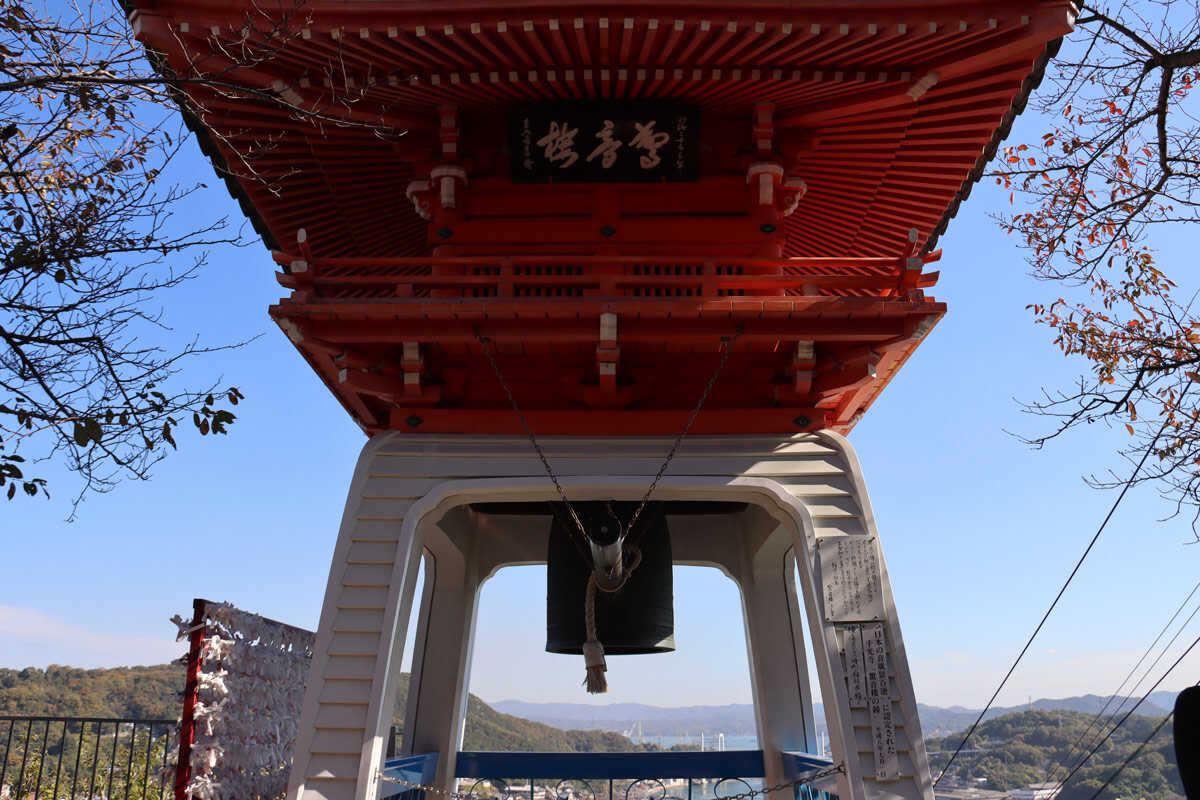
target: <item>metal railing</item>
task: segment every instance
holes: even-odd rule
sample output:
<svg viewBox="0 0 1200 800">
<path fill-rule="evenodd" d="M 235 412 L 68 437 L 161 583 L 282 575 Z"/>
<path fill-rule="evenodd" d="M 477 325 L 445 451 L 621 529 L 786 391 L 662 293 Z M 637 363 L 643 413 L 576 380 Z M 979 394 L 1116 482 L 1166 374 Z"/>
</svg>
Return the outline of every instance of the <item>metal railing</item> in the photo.
<svg viewBox="0 0 1200 800">
<path fill-rule="evenodd" d="M 682 751 L 623 753 L 458 752 L 455 774 L 458 779 L 458 790 L 450 800 L 711 800 L 759 793 L 763 789 L 764 763 L 762 750 L 703 752 Z M 386 761 L 383 771 L 385 786 L 381 797 L 408 800 L 448 800 L 442 796 L 413 787 L 428 786 L 436 765 L 436 754 L 394 757 Z M 831 766 L 828 760 L 807 754 L 785 753 L 784 762 L 785 777 L 797 777 L 806 772 Z M 797 800 L 814 800 L 837 797 L 805 785 L 794 786 Z"/>
<path fill-rule="evenodd" d="M 171 720 L 142 720 L 83 717 L 19 716 L 0 716 L 0 800 L 166 800 L 172 796 L 172 778 L 177 752 L 176 722 Z"/>
</svg>

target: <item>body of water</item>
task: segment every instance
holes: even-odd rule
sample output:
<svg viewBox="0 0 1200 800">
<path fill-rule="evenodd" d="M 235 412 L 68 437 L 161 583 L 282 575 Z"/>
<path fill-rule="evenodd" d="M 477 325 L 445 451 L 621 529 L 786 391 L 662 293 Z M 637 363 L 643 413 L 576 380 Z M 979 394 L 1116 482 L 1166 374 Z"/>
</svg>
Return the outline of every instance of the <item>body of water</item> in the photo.
<svg viewBox="0 0 1200 800">
<path fill-rule="evenodd" d="M 636 742 L 657 744 L 664 748 L 669 748 L 676 745 L 689 745 L 700 746 L 701 742 L 700 734 L 684 736 L 644 736 L 640 739 L 634 738 Z M 758 749 L 758 743 L 756 735 L 724 735 L 724 750 L 751 750 Z M 718 733 L 706 733 L 704 735 L 704 749 L 708 751 L 718 749 Z"/>
</svg>

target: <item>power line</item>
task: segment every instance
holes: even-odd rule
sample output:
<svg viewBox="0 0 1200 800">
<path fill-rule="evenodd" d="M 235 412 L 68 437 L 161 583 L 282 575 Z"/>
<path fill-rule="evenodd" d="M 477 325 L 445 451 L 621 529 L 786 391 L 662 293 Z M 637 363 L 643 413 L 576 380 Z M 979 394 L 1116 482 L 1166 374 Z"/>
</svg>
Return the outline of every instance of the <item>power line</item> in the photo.
<svg viewBox="0 0 1200 800">
<path fill-rule="evenodd" d="M 1117 688 L 1109 697 L 1085 730 L 1078 736 L 1069 749 L 1067 757 L 1060 763 L 1049 766 L 1043 776 L 1043 782 L 1048 782 L 1060 766 L 1064 766 L 1073 760 L 1077 751 L 1081 752 L 1091 745 L 1093 741 L 1089 737 L 1094 729 L 1099 733 L 1109 723 L 1113 721 L 1157 664 L 1195 617 L 1200 610 L 1200 604 L 1180 627 L 1130 691 L 1130 696 L 1124 696 L 1111 715 L 1097 729 L 1097 725 L 1115 699 L 1120 696 L 1126 685 L 1198 591 L 1200 591 L 1200 581 L 1198 581 L 1154 639 L 1146 649 Z M 1086 739 L 1087 745 L 1080 746 Z"/>
<path fill-rule="evenodd" d="M 1110 717 L 1105 721 L 1106 725 L 1112 722 L 1128 702 L 1136 696 L 1141 686 L 1162 658 L 1168 652 L 1175 642 L 1200 611 L 1200 607 L 1192 611 L 1192 613 L 1167 644 L 1162 649 L 1131 690 L 1131 696 L 1124 698 Z M 1090 740 L 1084 748 L 1090 747 L 1094 740 Z M 1096 735 L 1100 735 L 1098 730 Z"/>
<path fill-rule="evenodd" d="M 1129 478 L 1123 486 L 1118 496 L 1059 591 L 991 697 L 970 728 L 933 784 L 935 788 L 944 777 L 991 707 L 1052 613 L 1123 500 L 1146 461 L 1169 424 L 1170 417 L 1166 418 Z"/>
<path fill-rule="evenodd" d="M 1128 719 L 1132 714 L 1159 686 L 1200 641 L 1199 635 L 1175 661 L 1150 689 L 1120 720 L 1087 754 L 1068 774 L 1062 781 L 1058 783 L 1054 794 L 1057 795 L 1071 778 L 1078 772 Z"/>
<path fill-rule="evenodd" d="M 1117 769 L 1092 795 L 1088 800 L 1096 800 L 1103 792 L 1121 773 L 1130 763 L 1138 757 L 1146 746 L 1159 732 L 1173 716 L 1173 712 L 1171 712 L 1155 727 L 1151 733 L 1121 765 Z"/>
</svg>

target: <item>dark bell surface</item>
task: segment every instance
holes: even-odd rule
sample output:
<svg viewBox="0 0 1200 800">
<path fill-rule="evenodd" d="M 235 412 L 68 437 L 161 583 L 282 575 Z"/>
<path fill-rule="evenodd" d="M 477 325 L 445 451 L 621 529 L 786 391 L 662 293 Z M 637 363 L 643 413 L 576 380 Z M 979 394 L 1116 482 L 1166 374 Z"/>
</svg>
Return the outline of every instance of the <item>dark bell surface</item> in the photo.
<svg viewBox="0 0 1200 800">
<path fill-rule="evenodd" d="M 616 593 L 597 592 L 597 633 L 606 655 L 627 655 L 669 652 L 674 650 L 673 628 L 674 622 L 671 542 L 661 503 L 649 503 L 626 540 L 641 549 L 643 559 Z M 547 558 L 547 653 L 580 654 L 586 634 L 584 606 L 591 565 L 578 536 L 573 533 L 574 524 L 567 514 L 557 513 L 551 525 Z M 588 531 L 623 527 L 632 516 L 638 504 L 630 502 L 587 502 L 573 504 Z"/>
</svg>

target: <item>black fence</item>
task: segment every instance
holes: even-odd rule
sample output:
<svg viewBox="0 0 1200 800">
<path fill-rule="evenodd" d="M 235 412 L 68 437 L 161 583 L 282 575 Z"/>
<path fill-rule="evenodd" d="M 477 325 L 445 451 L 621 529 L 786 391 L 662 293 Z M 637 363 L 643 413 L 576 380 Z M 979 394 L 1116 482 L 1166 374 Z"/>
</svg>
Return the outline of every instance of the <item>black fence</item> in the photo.
<svg viewBox="0 0 1200 800">
<path fill-rule="evenodd" d="M 169 800 L 173 795 L 173 779 L 178 747 L 176 722 L 167 720 L 144 720 L 31 716 L 0 716 L 0 800 Z"/>
</svg>

